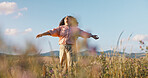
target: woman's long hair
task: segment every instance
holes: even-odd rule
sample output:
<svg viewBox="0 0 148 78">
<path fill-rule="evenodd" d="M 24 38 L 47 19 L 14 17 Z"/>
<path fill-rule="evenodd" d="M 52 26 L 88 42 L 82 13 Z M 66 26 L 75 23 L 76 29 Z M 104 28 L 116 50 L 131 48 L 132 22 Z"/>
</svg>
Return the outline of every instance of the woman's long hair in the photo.
<svg viewBox="0 0 148 78">
<path fill-rule="evenodd" d="M 71 22 L 72 20 L 72 25 L 70 26 L 78 26 L 78 24 L 77 19 L 72 16 L 68 16 L 71 20 L 72 18 Z M 60 21 L 59 26 L 65 25 L 64 19 L 67 17 L 65 17 Z"/>
</svg>

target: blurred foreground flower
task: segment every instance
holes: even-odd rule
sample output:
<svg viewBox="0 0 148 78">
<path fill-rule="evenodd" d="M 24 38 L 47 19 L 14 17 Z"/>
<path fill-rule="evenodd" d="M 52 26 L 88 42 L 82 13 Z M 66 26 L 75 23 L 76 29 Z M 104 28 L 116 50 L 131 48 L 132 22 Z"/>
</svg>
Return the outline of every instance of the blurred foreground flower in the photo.
<svg viewBox="0 0 148 78">
<path fill-rule="evenodd" d="M 89 51 L 91 54 L 91 55 L 96 56 L 97 54 L 97 48 L 95 47 L 91 47 Z"/>
<path fill-rule="evenodd" d="M 148 50 L 148 46 L 146 46 L 147 51 Z"/>
<path fill-rule="evenodd" d="M 139 40 L 140 44 L 144 44 L 144 43 L 141 39 L 140 42 Z"/>
<path fill-rule="evenodd" d="M 145 42 L 141 40 L 139 41 L 140 43 L 140 47 L 141 51 L 145 50 L 143 51 L 148 52 L 148 46 L 145 45 L 147 44 L 143 43 Z"/>
</svg>

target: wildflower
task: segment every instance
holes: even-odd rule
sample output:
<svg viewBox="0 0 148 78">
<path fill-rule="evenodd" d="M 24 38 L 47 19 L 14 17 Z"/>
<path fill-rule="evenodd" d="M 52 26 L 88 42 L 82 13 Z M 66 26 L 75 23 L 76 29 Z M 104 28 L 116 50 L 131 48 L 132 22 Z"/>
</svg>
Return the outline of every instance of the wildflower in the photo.
<svg viewBox="0 0 148 78">
<path fill-rule="evenodd" d="M 146 46 L 147 51 L 148 50 L 148 46 Z"/>
<path fill-rule="evenodd" d="M 140 42 L 139 40 L 140 44 L 144 44 L 144 43 L 141 39 Z"/>
<path fill-rule="evenodd" d="M 142 48 L 142 46 L 139 47 Z"/>
<path fill-rule="evenodd" d="M 92 47 L 91 46 L 90 51 L 92 55 L 96 55 L 97 51 L 97 48 L 96 47 Z"/>
<path fill-rule="evenodd" d="M 51 73 L 53 73 L 53 70 L 48 71 Z"/>
<path fill-rule="evenodd" d="M 109 65 L 107 65 L 107 68 L 109 68 Z"/>
</svg>

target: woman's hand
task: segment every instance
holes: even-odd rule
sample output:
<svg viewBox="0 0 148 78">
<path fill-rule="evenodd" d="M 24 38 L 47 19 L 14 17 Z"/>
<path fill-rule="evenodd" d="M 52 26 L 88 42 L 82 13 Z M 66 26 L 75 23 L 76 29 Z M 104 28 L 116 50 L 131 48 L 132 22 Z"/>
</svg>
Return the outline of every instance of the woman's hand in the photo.
<svg viewBox="0 0 148 78">
<path fill-rule="evenodd" d="M 35 37 L 37 38 L 42 37 L 42 34 L 39 34 Z"/>
<path fill-rule="evenodd" d="M 100 38 L 96 35 L 92 35 L 92 38 L 97 39 L 98 39 Z"/>
</svg>

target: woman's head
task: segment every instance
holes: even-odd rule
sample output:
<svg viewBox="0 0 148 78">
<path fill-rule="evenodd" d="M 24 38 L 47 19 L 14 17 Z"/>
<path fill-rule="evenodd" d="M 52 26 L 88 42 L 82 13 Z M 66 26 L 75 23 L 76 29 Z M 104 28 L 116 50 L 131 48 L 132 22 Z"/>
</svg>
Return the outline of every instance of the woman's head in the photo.
<svg viewBox="0 0 148 78">
<path fill-rule="evenodd" d="M 64 25 L 74 26 L 78 26 L 78 22 L 77 22 L 76 18 L 75 18 L 72 16 L 67 16 L 63 18 L 60 23 L 59 26 Z"/>
</svg>

